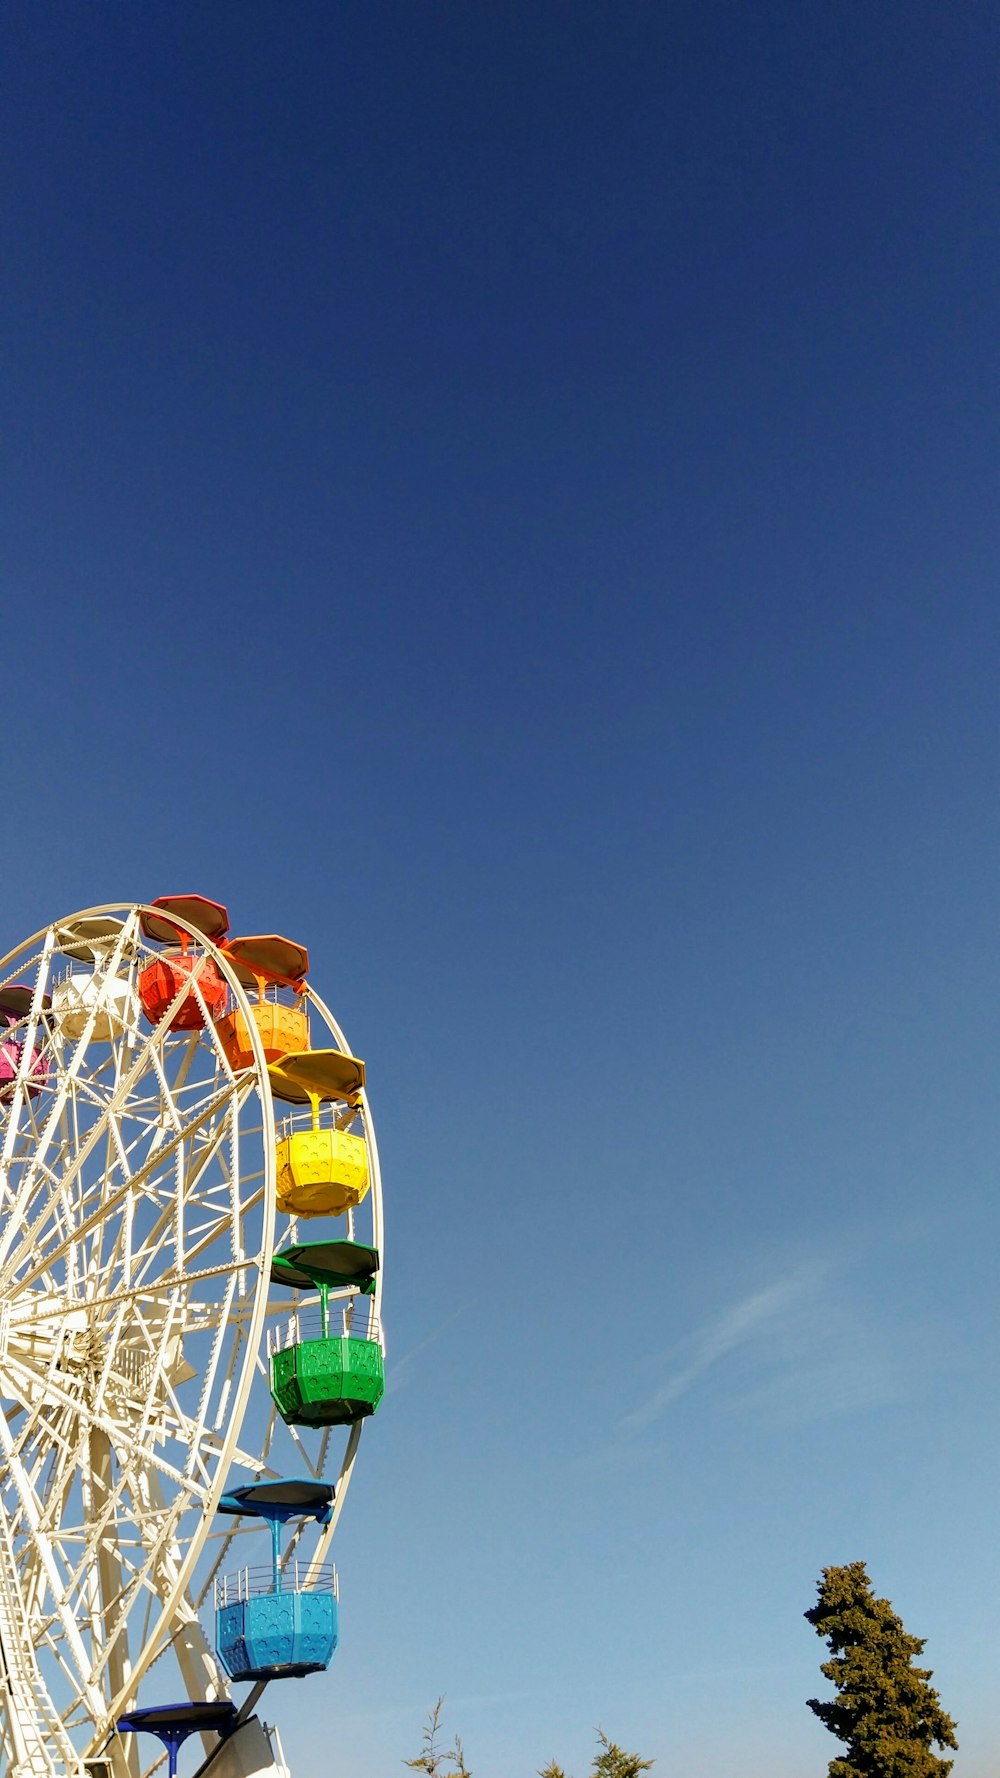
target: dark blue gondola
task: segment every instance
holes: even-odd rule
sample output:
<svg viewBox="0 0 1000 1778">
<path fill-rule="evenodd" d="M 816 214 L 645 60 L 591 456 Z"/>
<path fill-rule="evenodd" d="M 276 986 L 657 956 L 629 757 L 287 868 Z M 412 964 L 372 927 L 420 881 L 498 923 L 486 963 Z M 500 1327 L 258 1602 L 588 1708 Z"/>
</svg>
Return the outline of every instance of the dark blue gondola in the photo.
<svg viewBox="0 0 1000 1778">
<path fill-rule="evenodd" d="M 116 1725 L 119 1732 L 151 1732 L 159 1738 L 167 1751 L 169 1778 L 176 1778 L 178 1749 L 191 1733 L 216 1731 L 223 1739 L 236 1727 L 237 1707 L 230 1701 L 185 1701 L 177 1704 L 135 1709 L 119 1718 Z"/>
</svg>

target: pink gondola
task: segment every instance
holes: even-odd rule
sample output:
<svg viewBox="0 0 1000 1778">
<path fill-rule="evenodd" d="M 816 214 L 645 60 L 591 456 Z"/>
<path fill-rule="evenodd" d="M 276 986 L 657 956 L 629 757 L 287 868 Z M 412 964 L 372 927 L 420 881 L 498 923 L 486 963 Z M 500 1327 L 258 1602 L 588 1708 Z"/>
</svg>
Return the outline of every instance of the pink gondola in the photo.
<svg viewBox="0 0 1000 1778">
<path fill-rule="evenodd" d="M 0 989 L 0 1103 L 8 1102 L 12 1097 L 20 1069 L 24 1045 L 22 1040 L 10 1034 L 24 1021 L 30 1010 L 32 999 L 32 990 L 27 984 L 11 983 Z M 48 1076 L 49 1064 L 40 1047 L 34 1046 L 26 1087 L 27 1096 L 33 1098 L 37 1096 Z M 47 1008 L 49 999 L 46 995 L 43 1005 Z"/>
</svg>

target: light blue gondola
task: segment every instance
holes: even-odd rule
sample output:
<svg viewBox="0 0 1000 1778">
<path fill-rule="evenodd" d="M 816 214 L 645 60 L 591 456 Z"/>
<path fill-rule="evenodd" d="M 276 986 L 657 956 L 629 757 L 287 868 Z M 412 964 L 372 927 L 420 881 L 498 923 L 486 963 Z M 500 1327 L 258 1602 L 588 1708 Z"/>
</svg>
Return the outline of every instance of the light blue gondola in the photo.
<svg viewBox="0 0 1000 1778">
<path fill-rule="evenodd" d="M 253 1514 L 268 1522 L 272 1541 L 272 1560 L 269 1569 L 247 1567 L 217 1579 L 215 1587 L 217 1653 L 230 1679 L 250 1681 L 302 1676 L 328 1668 L 339 1639 L 337 1579 L 334 1567 L 295 1561 L 281 1566 L 281 1532 L 284 1524 L 294 1518 L 314 1518 L 322 1525 L 330 1522 L 334 1496 L 334 1485 L 309 1479 L 288 1478 L 247 1484 L 224 1494 L 218 1510 L 228 1514 Z"/>
</svg>

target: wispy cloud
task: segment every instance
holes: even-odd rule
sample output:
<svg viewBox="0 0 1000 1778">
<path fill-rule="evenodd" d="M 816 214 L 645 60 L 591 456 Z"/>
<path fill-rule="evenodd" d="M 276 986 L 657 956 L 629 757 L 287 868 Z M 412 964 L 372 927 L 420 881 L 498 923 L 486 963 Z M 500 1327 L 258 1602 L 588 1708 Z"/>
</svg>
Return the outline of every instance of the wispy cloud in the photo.
<svg viewBox="0 0 1000 1778">
<path fill-rule="evenodd" d="M 806 1264 L 735 1302 L 677 1345 L 669 1356 L 670 1367 L 665 1378 L 639 1406 L 621 1419 L 620 1428 L 637 1431 L 657 1420 L 673 1402 L 693 1387 L 705 1374 L 727 1356 L 772 1332 L 818 1290 L 823 1272 L 816 1264 Z"/>
<path fill-rule="evenodd" d="M 661 1379 L 641 1403 L 618 1420 L 616 1443 L 587 1461 L 638 1461 L 647 1447 L 635 1437 L 656 1422 L 679 1399 L 717 1369 L 727 1380 L 725 1407 L 776 1425 L 795 1425 L 912 1400 L 942 1368 L 951 1368 L 956 1361 L 945 1338 L 924 1319 L 918 1325 L 887 1313 L 870 1283 L 866 1291 L 852 1272 L 852 1254 L 842 1253 L 799 1264 L 729 1305 L 675 1345 L 660 1361 Z"/>
<path fill-rule="evenodd" d="M 393 1364 L 388 1370 L 386 1380 L 386 1393 L 394 1392 L 407 1384 L 412 1376 L 416 1361 L 421 1354 L 436 1341 L 445 1330 L 467 1311 L 469 1304 L 463 1304 L 446 1316 L 414 1347 Z"/>
</svg>

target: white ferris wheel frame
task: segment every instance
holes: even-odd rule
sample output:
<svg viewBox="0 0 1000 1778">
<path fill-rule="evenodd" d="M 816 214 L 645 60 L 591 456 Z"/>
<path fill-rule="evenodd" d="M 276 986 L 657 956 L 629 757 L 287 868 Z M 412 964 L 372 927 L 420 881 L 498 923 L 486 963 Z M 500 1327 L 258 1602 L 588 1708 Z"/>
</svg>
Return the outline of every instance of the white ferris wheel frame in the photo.
<svg viewBox="0 0 1000 1778">
<path fill-rule="evenodd" d="M 230 1521 L 205 1572 L 204 1557 L 215 1511 L 235 1463 L 251 1477 L 276 1473 L 267 1462 L 276 1433 L 289 1434 L 309 1474 L 325 1473 L 332 1429 L 321 1430 L 315 1457 L 298 1428 L 285 1427 L 270 1400 L 263 1432 L 248 1452 L 240 1444 L 254 1380 L 268 1375 L 260 1350 L 266 1318 L 289 1313 L 289 1297 L 270 1298 L 269 1259 L 275 1249 L 275 1114 L 263 1045 L 246 993 L 226 953 L 177 914 L 169 917 L 196 945 L 198 960 L 159 1023 L 145 1030 L 134 1001 L 128 1042 L 101 1044 L 104 1060 L 93 1064 L 96 999 L 79 1038 L 62 1049 L 44 1015 L 44 997 L 55 961 L 75 954 L 61 935 L 87 921 L 123 922 L 105 957 L 102 980 L 137 978 L 139 963 L 161 954 L 140 940 L 139 918 L 157 910 L 134 902 L 93 907 L 50 924 L 0 960 L 0 986 L 16 979 L 27 959 L 37 966 L 17 1077 L 0 1112 L 6 1119 L 0 1166 L 0 1360 L 0 1391 L 20 1403 L 15 1432 L 0 1412 L 0 1746 L 10 1778 L 73 1778 L 106 1749 L 116 1778 L 139 1778 L 137 1738 L 109 1740 L 118 1714 L 135 1705 L 140 1679 L 172 1647 L 188 1691 L 214 1697 L 227 1689 L 197 1616 L 240 1528 Z M 232 1232 L 235 1252 L 229 1263 L 167 1278 L 172 1297 L 158 1329 L 149 1308 L 166 1283 L 135 1273 L 118 1293 L 95 1295 L 96 1275 L 41 1313 L 32 1288 L 91 1239 L 99 1255 L 105 1226 L 114 1231 L 111 1271 L 129 1250 L 128 1208 L 177 1154 L 175 1202 L 163 1192 L 145 1264 L 170 1244 L 172 1215 L 183 1261 L 186 1201 L 206 1216 L 203 1244 Z M 214 1278 L 226 1297 L 216 1312 L 212 1354 L 184 1473 L 155 1448 L 191 1425 L 170 1374 L 184 1378 L 184 1341 L 213 1334 L 211 1310 L 178 1327 L 174 1308 L 178 1295 Z M 197 981 L 209 963 L 220 973 L 251 1040 L 253 1067 L 235 1076 L 225 1056 Z M 373 1328 L 380 1329 L 384 1244 L 380 1167 L 370 1107 L 363 1091 L 357 1106 L 368 1154 L 372 1243 L 380 1256 L 369 1311 Z M 82 1514 L 75 1571 L 65 1554 L 73 1534 L 49 1521 L 37 1485 L 51 1454 L 64 1507 L 78 1489 Z M 227 1173 L 218 1153 L 227 1126 L 239 1144 L 240 1112 L 259 1107 L 257 1168 L 245 1203 L 238 1147 Z M 205 1039 L 222 1083 L 185 1122 L 175 1103 Z M 310 1555 L 311 1564 L 324 1562 L 354 1470 L 363 1422 L 351 1425 L 336 1481 L 333 1513 Z M 205 1025 L 171 1048 L 188 1053 L 171 1082 L 164 1053 L 171 1017 L 190 989 L 200 1003 Z M 144 1163 L 135 1169 L 121 1131 L 126 1114 L 147 1138 L 164 1107 L 173 1113 L 174 1132 L 153 1137 Z M 44 1042 L 49 1074 L 41 1125 L 32 1108 L 34 1056 Z M 53 1219 L 62 1235 L 15 1277 L 9 1262 L 43 1239 Z M 349 1046 L 325 1002 L 308 986 L 305 995 L 341 1051 Z M 59 1667 L 66 1701 L 54 1701 L 37 1656 Z M 147 1608 L 141 1648 L 128 1646 L 129 1618 L 141 1603 Z M 258 1233 L 255 1252 L 240 1253 L 243 1223 L 252 1208 Z M 96 1355 L 91 1324 L 99 1310 L 114 1331 Z M 145 1560 L 126 1555 L 122 1521 L 135 1527 Z M 102 1138 L 112 1159 L 82 1183 Z M 129 1094 L 147 1079 L 160 1094 L 137 1107 Z M 252 1300 L 233 1313 L 239 1277 L 253 1282 Z M 208 1431 L 207 1412 L 222 1397 L 225 1429 Z M 215 1164 L 222 1173 L 201 1204 L 196 1188 Z M 183 1150 L 208 1128 L 204 1148 L 184 1169 Z M 147 1346 L 123 1338 L 130 1308 Z M 4 1489 L 19 1502 L 16 1526 L 6 1515 Z M 56 1157 L 71 1160 L 60 1172 L 47 1160 L 59 1129 Z M 226 1177 L 232 1202 L 228 1224 L 221 1209 Z M 77 1120 L 81 1111 L 95 1119 L 81 1140 Z M 300 1525 L 285 1555 L 292 1559 L 303 1531 Z M 88 1429 L 86 1461 L 80 1462 L 83 1421 Z M 184 1492 L 165 1503 L 164 1483 Z M 90 1623 L 77 1621 L 85 1601 Z M 281 1242 L 296 1234 L 291 1220 Z"/>
</svg>

